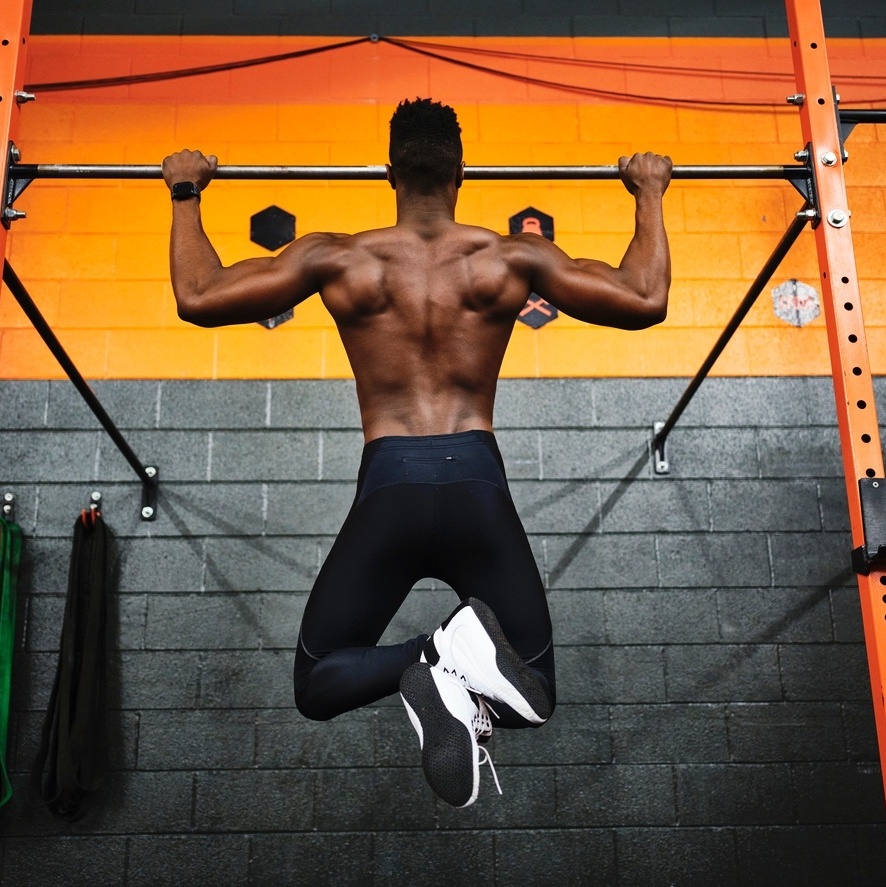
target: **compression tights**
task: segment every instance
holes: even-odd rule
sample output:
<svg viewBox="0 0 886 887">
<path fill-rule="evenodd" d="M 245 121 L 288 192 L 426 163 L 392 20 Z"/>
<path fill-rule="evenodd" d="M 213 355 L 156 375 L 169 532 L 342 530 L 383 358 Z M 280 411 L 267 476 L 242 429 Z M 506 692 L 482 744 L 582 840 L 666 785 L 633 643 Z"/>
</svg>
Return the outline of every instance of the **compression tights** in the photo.
<svg viewBox="0 0 886 887">
<path fill-rule="evenodd" d="M 510 497 L 501 457 L 493 434 L 482 430 L 426 437 L 387 437 L 371 441 L 364 449 L 353 506 L 323 566 L 306 605 L 296 653 L 294 677 L 296 705 L 304 716 L 323 721 L 397 692 L 403 670 L 418 659 L 427 634 L 390 646 L 375 646 L 412 587 L 423 578 L 437 578 L 454 588 L 461 599 L 475 596 L 490 605 L 510 643 L 540 679 L 555 704 L 555 684 L 551 624 L 543 585 L 526 535 Z M 528 727 L 528 722 L 502 704 L 495 703 L 497 727 Z"/>
</svg>

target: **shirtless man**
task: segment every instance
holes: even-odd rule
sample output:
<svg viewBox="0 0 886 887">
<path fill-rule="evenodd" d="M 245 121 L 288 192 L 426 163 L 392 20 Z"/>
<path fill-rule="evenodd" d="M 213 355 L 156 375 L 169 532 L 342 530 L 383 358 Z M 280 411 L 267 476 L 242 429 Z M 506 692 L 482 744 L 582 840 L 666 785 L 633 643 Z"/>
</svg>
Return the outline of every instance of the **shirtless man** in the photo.
<svg viewBox="0 0 886 887">
<path fill-rule="evenodd" d="M 217 158 L 185 150 L 163 160 L 163 175 L 172 192 L 171 275 L 180 318 L 201 326 L 248 323 L 279 315 L 317 292 L 335 321 L 354 373 L 365 441 L 354 503 L 310 593 L 298 639 L 294 673 L 296 706 L 304 716 L 323 721 L 399 691 L 421 742 L 423 771 L 434 792 L 453 806 L 468 806 L 478 797 L 479 764 L 491 760 L 482 745 L 493 727 L 537 726 L 549 718 L 556 702 L 551 624 L 543 586 L 529 543 L 513 505 L 491 425 L 498 374 L 515 320 L 533 291 L 570 316 L 588 323 L 639 330 L 664 320 L 670 281 L 670 261 L 661 203 L 671 175 L 671 159 L 649 153 L 619 158 L 620 177 L 636 203 L 635 231 L 618 268 L 591 259 L 571 259 L 553 243 L 531 232 L 509 237 L 453 220 L 464 171 L 460 128 L 452 108 L 424 99 L 400 103 L 391 120 L 389 182 L 395 191 L 397 220 L 393 227 L 353 234 L 314 233 L 301 237 L 275 257 L 248 259 L 224 268 L 201 225 L 199 196 L 213 178 Z M 436 631 L 391 646 L 378 646 L 379 639 L 415 582 L 435 577 L 454 588 L 462 602 Z"/>
</svg>

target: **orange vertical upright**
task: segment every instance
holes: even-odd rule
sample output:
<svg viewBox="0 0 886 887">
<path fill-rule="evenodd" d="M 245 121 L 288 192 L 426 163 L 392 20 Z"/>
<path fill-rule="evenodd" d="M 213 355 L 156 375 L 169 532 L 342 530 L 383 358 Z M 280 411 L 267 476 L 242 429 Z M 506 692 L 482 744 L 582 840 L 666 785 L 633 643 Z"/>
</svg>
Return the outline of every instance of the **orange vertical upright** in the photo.
<svg viewBox="0 0 886 887">
<path fill-rule="evenodd" d="M 845 186 L 837 98 L 831 83 L 819 0 L 786 0 L 788 19 L 798 94 L 804 96 L 800 110 L 803 135 L 814 171 L 819 217 L 815 230 L 844 469 L 854 548 L 865 550 L 865 516 L 871 515 L 870 497 L 864 512 L 866 497 L 875 492 L 876 524 L 882 530 L 886 506 L 883 462 L 851 232 L 850 215 Z M 886 574 L 875 544 L 883 539 L 874 541 L 874 555 L 858 574 L 858 578 L 882 772 L 886 789 L 886 706 L 883 683 L 886 672 Z"/>
<path fill-rule="evenodd" d="M 25 54 L 27 45 L 33 0 L 5 0 L 0 5 L 0 144 L 3 154 L 3 186 L 5 191 L 8 147 L 17 135 L 21 102 L 25 97 L 23 91 Z M 9 220 L 4 218 L 4 224 L 0 229 L 0 258 L 5 254 Z"/>
</svg>

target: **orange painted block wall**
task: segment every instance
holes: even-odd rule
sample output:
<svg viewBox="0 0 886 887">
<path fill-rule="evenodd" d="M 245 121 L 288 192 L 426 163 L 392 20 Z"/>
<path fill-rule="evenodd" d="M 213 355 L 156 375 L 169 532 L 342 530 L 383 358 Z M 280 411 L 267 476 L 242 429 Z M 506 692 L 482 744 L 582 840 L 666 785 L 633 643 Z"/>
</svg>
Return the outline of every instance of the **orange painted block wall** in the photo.
<svg viewBox="0 0 886 887">
<path fill-rule="evenodd" d="M 748 40 L 490 39 L 448 41 L 453 48 L 534 55 L 532 60 L 480 60 L 534 78 L 532 85 L 419 57 L 389 45 L 370 43 L 287 62 L 165 82 L 63 92 L 37 88 L 38 100 L 24 108 L 19 141 L 24 163 L 159 163 L 164 155 L 183 146 L 216 153 L 222 164 L 377 164 L 386 161 L 387 122 L 398 99 L 430 94 L 457 107 L 462 125 L 467 164 L 479 165 L 614 164 L 619 155 L 645 149 L 670 154 L 677 164 L 790 164 L 801 140 L 797 112 L 782 102 L 792 89 L 787 41 Z M 294 319 L 270 331 L 259 325 L 201 331 L 178 320 L 168 278 L 169 195 L 160 181 L 37 181 L 15 203 L 28 217 L 12 226 L 8 258 L 79 367 L 89 378 L 343 378 L 351 373 L 331 320 L 317 297 L 296 308 Z M 653 329 L 633 334 L 591 327 L 562 316 L 537 331 L 518 324 L 502 369 L 505 377 L 610 376 L 688 376 L 694 373 L 803 201 L 793 187 L 783 182 L 679 182 L 666 194 L 666 220 L 672 247 L 674 280 L 668 321 Z M 203 196 L 204 224 L 225 263 L 269 252 L 249 241 L 249 216 L 273 204 L 295 214 L 297 235 L 319 230 L 350 232 L 394 223 L 392 192 L 384 182 L 217 182 Z M 555 241 L 569 253 L 618 263 L 631 237 L 634 204 L 619 182 L 467 182 L 461 193 L 458 220 L 506 232 L 510 216 L 532 205 L 555 218 Z M 173 69 L 263 56 L 333 42 L 316 39 L 33 37 L 29 57 L 30 85 Z M 873 373 L 886 372 L 886 127 L 859 126 L 851 137 L 846 175 Z M 799 329 L 775 317 L 768 287 L 713 371 L 725 375 L 830 374 L 823 317 Z M 10 295 L 0 292 L 0 379 L 61 378 L 61 371 Z M 834 79 L 846 76 L 844 107 L 886 97 L 886 41 L 846 40 L 828 46 Z M 812 235 L 806 232 L 786 259 L 771 286 L 793 278 L 817 287 L 818 272 Z M 598 93 L 585 95 L 538 85 L 539 80 L 567 82 Z M 710 100 L 764 103 L 759 107 L 693 105 Z M 614 92 L 631 93 L 636 101 L 614 101 Z"/>
</svg>

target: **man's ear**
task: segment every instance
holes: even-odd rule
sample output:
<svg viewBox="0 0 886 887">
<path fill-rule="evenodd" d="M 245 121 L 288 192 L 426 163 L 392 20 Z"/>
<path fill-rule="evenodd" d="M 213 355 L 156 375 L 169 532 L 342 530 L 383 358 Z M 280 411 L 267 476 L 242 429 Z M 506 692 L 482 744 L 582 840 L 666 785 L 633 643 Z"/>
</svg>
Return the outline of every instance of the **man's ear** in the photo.
<svg viewBox="0 0 886 887">
<path fill-rule="evenodd" d="M 456 174 L 456 187 L 459 188 L 462 186 L 464 180 L 465 164 L 464 160 L 462 160 Z"/>
<path fill-rule="evenodd" d="M 396 189 L 396 185 L 395 176 L 392 168 L 390 164 L 385 164 L 386 177 L 392 189 Z"/>
</svg>

